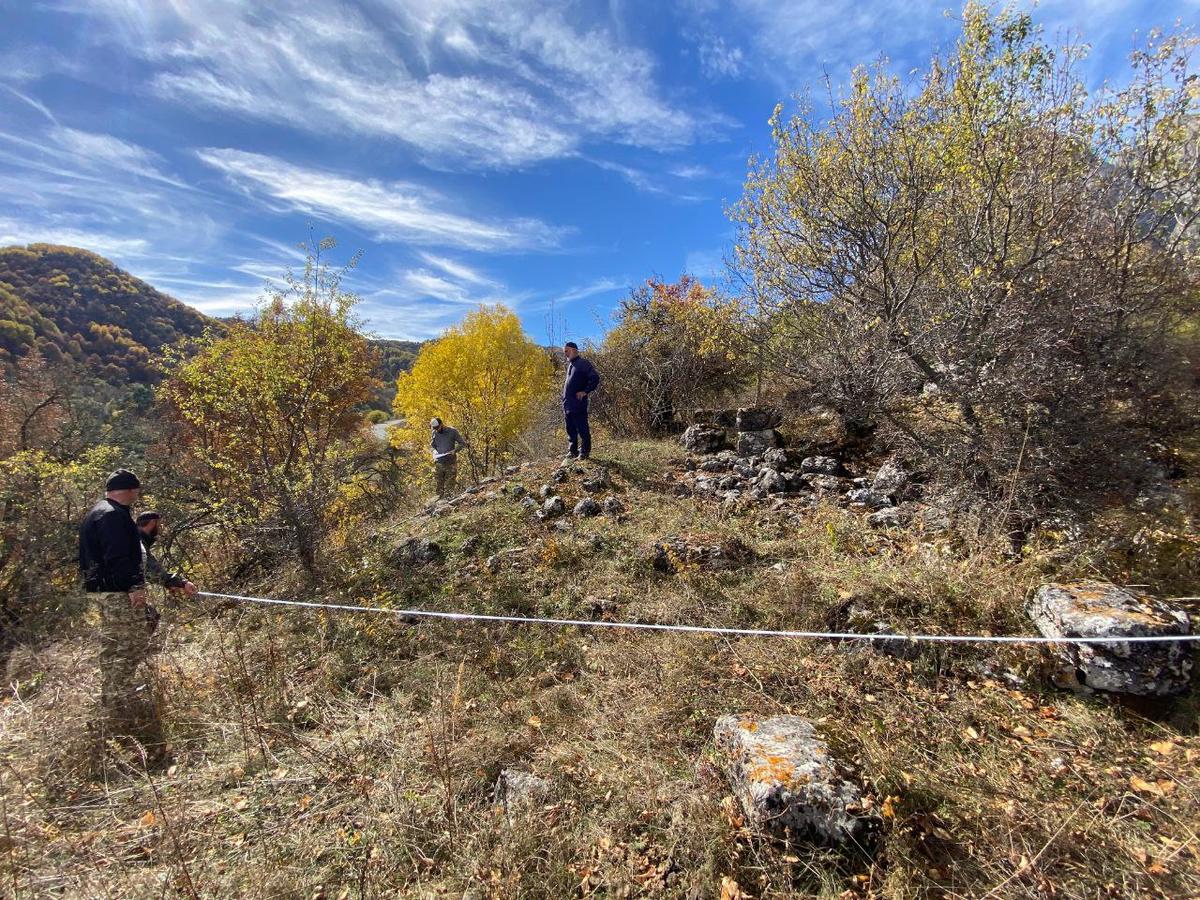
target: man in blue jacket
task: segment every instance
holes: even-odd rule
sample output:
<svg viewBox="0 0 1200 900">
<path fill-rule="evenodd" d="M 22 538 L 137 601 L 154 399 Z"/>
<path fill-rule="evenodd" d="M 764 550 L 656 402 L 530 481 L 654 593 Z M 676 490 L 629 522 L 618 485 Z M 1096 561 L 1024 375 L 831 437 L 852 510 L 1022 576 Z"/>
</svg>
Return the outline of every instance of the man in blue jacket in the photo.
<svg viewBox="0 0 1200 900">
<path fill-rule="evenodd" d="M 568 458 L 589 459 L 591 448 L 591 438 L 588 420 L 588 401 L 590 394 L 596 390 L 600 383 L 600 377 L 592 363 L 582 357 L 575 342 L 567 342 L 564 347 L 564 354 L 567 360 L 566 377 L 563 390 L 563 405 L 566 429 L 569 439 Z"/>
</svg>

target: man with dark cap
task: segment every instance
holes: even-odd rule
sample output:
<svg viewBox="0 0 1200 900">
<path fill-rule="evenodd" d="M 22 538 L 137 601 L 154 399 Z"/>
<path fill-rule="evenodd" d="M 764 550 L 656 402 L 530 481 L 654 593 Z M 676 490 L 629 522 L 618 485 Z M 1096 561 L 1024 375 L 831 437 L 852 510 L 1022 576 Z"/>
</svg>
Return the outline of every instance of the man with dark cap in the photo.
<svg viewBox="0 0 1200 900">
<path fill-rule="evenodd" d="M 131 514 L 131 507 L 140 495 L 141 483 L 134 473 L 121 468 L 111 475 L 106 484 L 106 495 L 86 515 L 80 528 L 79 561 L 85 590 L 99 607 L 101 619 L 101 701 L 107 725 L 116 731 L 142 730 L 155 722 L 150 686 L 144 674 L 137 671 L 147 657 L 149 646 L 145 613 L 146 597 L 141 536 Z"/>
<path fill-rule="evenodd" d="M 588 417 L 589 396 L 600 385 L 600 376 L 591 362 L 581 356 L 576 342 L 567 342 L 564 346 L 564 353 L 567 363 L 563 392 L 563 405 L 566 431 L 569 439 L 568 459 L 588 459 L 591 451 L 591 438 Z"/>
<path fill-rule="evenodd" d="M 190 597 L 196 596 L 199 588 L 181 574 L 166 571 L 151 549 L 157 540 L 161 523 L 161 514 L 153 510 L 140 513 L 135 520 L 141 536 L 143 552 L 143 567 L 146 578 L 160 584 L 169 591 L 181 592 Z M 145 607 L 148 631 L 153 634 L 159 624 L 160 616 L 156 608 L 148 602 Z"/>
</svg>

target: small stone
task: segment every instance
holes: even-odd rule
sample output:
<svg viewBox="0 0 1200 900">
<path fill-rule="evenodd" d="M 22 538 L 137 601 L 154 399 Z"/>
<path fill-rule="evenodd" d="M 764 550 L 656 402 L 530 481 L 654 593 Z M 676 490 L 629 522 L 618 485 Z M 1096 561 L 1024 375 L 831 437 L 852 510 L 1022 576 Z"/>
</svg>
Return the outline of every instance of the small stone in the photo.
<svg viewBox="0 0 1200 900">
<path fill-rule="evenodd" d="M 511 476 L 517 474 L 520 470 L 519 466 L 511 465 L 504 468 L 504 474 L 507 476 Z"/>
<path fill-rule="evenodd" d="M 530 509 L 537 506 L 537 502 L 530 496 L 525 496 L 520 501 L 521 506 L 526 509 Z"/>
<path fill-rule="evenodd" d="M 810 456 L 803 459 L 800 466 L 800 472 L 831 476 L 838 475 L 841 470 L 841 465 L 838 460 L 827 456 Z"/>
<path fill-rule="evenodd" d="M 495 787 L 493 802 L 502 808 L 510 818 L 523 811 L 530 811 L 545 802 L 549 795 L 551 787 L 548 781 L 530 773 L 515 769 L 502 769 Z"/>
<path fill-rule="evenodd" d="M 476 552 L 481 545 L 482 541 L 478 535 L 473 535 L 466 538 L 462 543 L 460 547 L 460 553 L 463 555 L 470 555 Z"/>
<path fill-rule="evenodd" d="M 528 495 L 528 491 L 522 484 L 514 484 L 509 489 L 509 495 L 514 499 L 518 500 Z"/>
<path fill-rule="evenodd" d="M 585 497 L 578 501 L 573 510 L 574 515 L 582 517 L 589 517 L 598 515 L 601 511 L 601 507 L 595 500 L 590 497 Z"/>
<path fill-rule="evenodd" d="M 717 473 L 727 471 L 730 467 L 729 462 L 719 457 L 715 457 L 706 460 L 698 466 L 700 471 L 712 473 Z"/>
<path fill-rule="evenodd" d="M 785 839 L 814 841 L 830 845 L 861 844 L 879 827 L 879 819 L 865 812 L 860 789 L 845 777 L 811 723 L 801 717 L 786 715 L 761 720 L 749 715 L 728 715 L 718 718 L 714 730 L 715 746 L 738 801 L 751 824 Z"/>
<path fill-rule="evenodd" d="M 568 480 L 569 475 L 567 469 L 560 467 L 553 472 L 551 478 L 552 481 L 559 484 L 564 483 Z"/>
<path fill-rule="evenodd" d="M 824 492 L 840 492 L 844 489 L 845 483 L 843 479 L 830 475 L 814 475 L 810 473 L 803 476 L 814 489 Z"/>
<path fill-rule="evenodd" d="M 738 433 L 736 449 L 738 454 L 745 457 L 760 456 L 769 449 L 780 446 L 782 439 L 778 432 L 773 429 L 767 429 L 759 431 L 744 431 Z"/>
<path fill-rule="evenodd" d="M 399 555 L 402 560 L 411 564 L 428 564 L 441 560 L 444 555 L 441 547 L 435 542 L 426 538 L 418 538 L 414 537 L 406 540 L 399 549 Z"/>
<path fill-rule="evenodd" d="M 848 492 L 847 498 L 851 505 L 862 506 L 875 510 L 890 506 L 891 502 L 888 496 L 869 488 L 857 488 Z"/>
<path fill-rule="evenodd" d="M 609 496 L 604 499 L 602 508 L 605 515 L 615 516 L 620 514 L 624 511 L 624 507 L 620 500 L 613 496 Z"/>
<path fill-rule="evenodd" d="M 765 451 L 763 455 L 763 465 L 773 469 L 778 472 L 782 472 L 789 464 L 788 455 L 784 449 L 780 448 L 772 448 Z"/>
<path fill-rule="evenodd" d="M 748 546 L 736 538 L 719 543 L 709 543 L 674 535 L 662 539 L 654 544 L 652 550 L 652 564 L 655 569 L 664 572 L 677 572 L 687 567 L 694 566 L 704 570 L 715 571 L 733 568 L 751 560 L 754 554 Z"/>
<path fill-rule="evenodd" d="M 485 566 L 490 573 L 495 574 L 499 572 L 502 566 L 502 558 L 498 555 L 490 555 L 485 562 Z"/>
<path fill-rule="evenodd" d="M 547 498 L 544 502 L 541 510 L 547 518 L 559 516 L 565 513 L 565 504 L 563 500 L 560 496 L 555 495 Z"/>
<path fill-rule="evenodd" d="M 681 436 L 680 443 L 686 450 L 692 453 L 707 454 L 714 453 L 728 446 L 728 437 L 725 429 L 707 425 L 697 424 L 686 429 Z"/>
<path fill-rule="evenodd" d="M 767 468 L 763 473 L 758 482 L 758 487 L 768 493 L 782 493 L 788 490 L 788 484 L 785 478 L 776 471 Z"/>
<path fill-rule="evenodd" d="M 887 507 L 873 513 L 867 517 L 867 522 L 871 527 L 880 528 L 902 527 L 908 524 L 912 516 L 905 510 L 899 507 Z"/>
<path fill-rule="evenodd" d="M 684 459 L 683 469 L 686 471 L 695 471 L 697 467 L 697 464 L 695 459 L 690 456 Z"/>
<path fill-rule="evenodd" d="M 901 495 L 909 483 L 910 475 L 894 456 L 884 463 L 876 473 L 873 480 L 872 485 L 875 491 L 893 497 Z"/>
<path fill-rule="evenodd" d="M 551 497 L 554 493 L 554 488 L 549 484 L 543 484 L 539 489 L 538 493 L 541 498 L 544 499 Z"/>
<path fill-rule="evenodd" d="M 1026 605 L 1026 611 L 1042 635 L 1049 637 L 1128 637 L 1190 635 L 1190 619 L 1186 612 L 1149 595 L 1104 582 L 1082 581 L 1070 583 L 1042 585 Z M 1063 664 L 1074 669 L 1087 687 L 1105 691 L 1154 696 L 1163 696 L 1182 692 L 1188 686 L 1192 665 L 1192 646 L 1183 640 L 1157 643 L 1135 643 L 1071 644 L 1057 645 L 1055 650 Z"/>
</svg>

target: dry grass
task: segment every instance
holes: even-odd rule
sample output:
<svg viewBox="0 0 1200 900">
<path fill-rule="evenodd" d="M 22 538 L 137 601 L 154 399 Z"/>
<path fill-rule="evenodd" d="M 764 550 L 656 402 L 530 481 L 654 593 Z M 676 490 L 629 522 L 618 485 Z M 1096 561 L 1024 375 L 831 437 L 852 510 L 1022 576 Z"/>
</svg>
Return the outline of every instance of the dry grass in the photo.
<svg viewBox="0 0 1200 900">
<path fill-rule="evenodd" d="M 233 607 L 175 626 L 156 665 L 174 758 L 170 768 L 146 769 L 134 747 L 97 745 L 87 728 L 95 679 L 87 632 L 14 656 L 2 712 L 0 890 L 16 896 L 499 897 L 642 896 L 736 896 L 1020 897 L 1185 896 L 1200 894 L 1200 745 L 1195 698 L 1142 707 L 1055 691 L 1038 679 L 1039 657 L 1030 651 L 928 651 L 908 661 L 849 646 L 675 635 L 405 623 L 390 617 Z M 1035 553 L 1015 562 L 991 547 L 868 532 L 855 515 L 828 508 L 798 517 L 763 512 L 724 520 L 712 506 L 673 497 L 664 473 L 675 452 L 664 444 L 620 446 L 616 489 L 629 510 L 626 520 L 585 519 L 565 533 L 535 524 L 509 500 L 481 501 L 435 520 L 399 520 L 345 551 L 343 583 L 328 598 L 378 604 L 772 626 L 842 625 L 853 606 L 903 629 L 1022 631 L 1019 603 L 1049 564 Z M 744 827 L 710 751 L 715 717 L 736 711 L 801 714 L 815 721 L 842 758 L 858 766 L 868 798 L 888 816 L 874 851 L 837 852 L 765 841 Z M 755 562 L 733 572 L 654 574 L 646 551 L 652 539 L 671 532 L 740 538 L 756 550 Z M 554 790 L 546 805 L 510 820 L 491 805 L 492 785 L 503 767 L 522 767 L 550 779 Z M 449 554 L 440 565 L 404 568 L 392 548 L 418 531 L 439 539 Z M 984 660 L 1030 677 L 1022 689 L 978 672 Z M 482 564 L 488 554 L 517 547 L 495 575 Z M 484 545 L 468 557 L 456 549 L 471 534 Z M 569 502 L 578 494 L 577 477 L 563 489 Z"/>
</svg>

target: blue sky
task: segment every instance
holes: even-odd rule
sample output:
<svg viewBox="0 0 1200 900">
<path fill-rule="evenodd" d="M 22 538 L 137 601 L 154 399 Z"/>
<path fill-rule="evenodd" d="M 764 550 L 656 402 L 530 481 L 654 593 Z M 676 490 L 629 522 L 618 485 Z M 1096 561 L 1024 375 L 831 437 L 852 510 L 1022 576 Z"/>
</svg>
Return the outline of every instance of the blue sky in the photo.
<svg viewBox="0 0 1200 900">
<path fill-rule="evenodd" d="M 249 309 L 269 279 L 303 259 L 294 248 L 312 230 L 339 240 L 338 258 L 363 250 L 362 263 L 346 284 L 364 298 L 361 310 L 376 335 L 422 339 L 434 336 L 477 303 L 504 302 L 516 309 L 535 340 L 559 339 L 595 337 L 629 286 L 653 274 L 714 277 L 734 235 L 724 208 L 739 197 L 749 155 L 769 149 L 766 122 L 775 104 L 828 76 L 841 82 L 853 66 L 886 56 L 902 74 L 925 64 L 932 49 L 952 42 L 957 26 L 946 2 L 858 0 L 661 0 L 560 3 L 517 0 L 366 0 L 355 2 L 220 0 L 0 0 L 0 245 L 48 240 L 93 249 L 174 296 L 216 316 Z M 1198 0 L 1046 0 L 1034 14 L 1050 32 L 1081 36 L 1093 46 L 1085 74 L 1092 83 L 1121 76 L 1136 33 L 1196 18 Z"/>
</svg>

